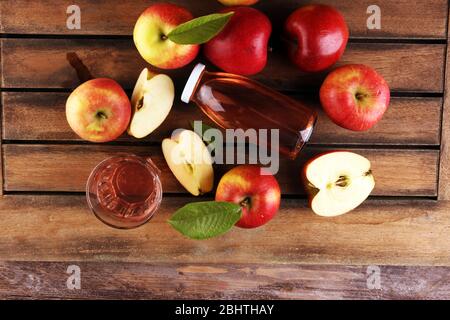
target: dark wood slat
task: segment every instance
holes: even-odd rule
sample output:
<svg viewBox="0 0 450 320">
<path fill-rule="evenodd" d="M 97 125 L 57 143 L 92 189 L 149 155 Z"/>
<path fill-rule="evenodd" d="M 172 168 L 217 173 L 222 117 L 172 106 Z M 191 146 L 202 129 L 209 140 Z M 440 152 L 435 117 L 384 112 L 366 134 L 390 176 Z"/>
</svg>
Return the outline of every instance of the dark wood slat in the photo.
<svg viewBox="0 0 450 320">
<path fill-rule="evenodd" d="M 126 88 L 132 88 L 141 70 L 145 65 L 131 41 L 126 39 L 104 40 L 92 39 L 88 40 L 38 39 L 3 39 L 3 63 L 2 88 L 73 88 L 80 83 L 76 71 L 67 61 L 67 53 L 75 52 L 94 77 L 109 77 L 115 79 Z M 338 65 L 349 63 L 365 63 L 377 69 L 386 79 L 393 91 L 443 92 L 443 70 L 445 51 L 445 45 L 437 44 L 364 44 L 352 43 Z M 258 74 L 255 78 L 277 89 L 298 91 L 316 89 L 321 83 L 326 73 L 311 75 L 301 73 L 286 59 L 286 55 L 276 50 L 270 55 L 268 64 L 264 71 Z M 176 81 L 179 94 L 193 65 L 169 72 Z"/>
<path fill-rule="evenodd" d="M 314 215 L 306 205 L 306 201 L 283 198 L 281 211 L 271 222 L 257 229 L 249 230 L 235 228 L 223 236 L 205 241 L 190 240 L 177 233 L 166 221 L 174 211 L 188 202 L 197 201 L 191 197 L 185 198 L 165 197 L 159 211 L 149 223 L 139 228 L 127 231 L 110 228 L 96 219 L 88 210 L 83 196 L 6 196 L 0 202 L 0 256 L 2 260 L 47 261 L 145 262 L 155 264 L 215 264 L 220 268 L 227 264 L 294 264 L 399 265 L 413 265 L 450 266 L 450 203 L 445 201 L 412 201 L 374 200 L 368 201 L 351 213 L 336 218 L 325 218 Z"/>
<path fill-rule="evenodd" d="M 82 18 L 82 28 L 78 30 L 68 30 L 66 26 L 67 15 L 65 14 L 68 3 L 62 0 L 45 0 L 31 2 L 26 0 L 3 0 L 0 4 L 2 15 L 0 26 L 0 32 L 11 33 L 50 34 L 80 34 L 131 35 L 136 20 L 140 13 L 148 6 L 157 1 L 139 0 L 103 0 L 97 1 L 79 0 L 75 3 L 80 6 Z M 367 30 L 366 19 L 370 16 L 366 13 L 367 7 L 371 4 L 364 0 L 346 1 L 331 0 L 309 1 L 303 0 L 281 1 L 261 1 L 256 7 L 261 9 L 269 15 L 276 29 L 281 26 L 288 14 L 301 5 L 317 2 L 330 4 L 342 11 L 349 25 L 352 37 L 380 37 L 445 38 L 447 4 L 445 0 L 412 1 L 404 0 L 386 0 L 376 3 L 381 7 L 382 25 L 380 30 Z M 212 13 L 221 7 L 217 1 L 191 1 L 188 5 L 187 1 L 173 0 L 172 2 L 187 6 L 196 15 Z"/>
<path fill-rule="evenodd" d="M 445 299 L 450 297 L 450 286 L 447 281 L 450 276 L 450 267 L 380 266 L 381 289 L 368 289 L 368 266 L 312 265 L 230 264 L 221 265 L 211 264 L 161 264 L 90 262 L 79 261 L 67 262 L 0 262 L 0 298 L 17 298 L 36 299 L 40 298 L 75 299 Z M 69 265 L 79 266 L 81 273 L 81 290 L 68 290 L 66 283 L 69 276 L 66 272 Z"/>
<path fill-rule="evenodd" d="M 159 147 L 140 146 L 142 147 L 75 145 L 17 145 L 9 144 L 3 146 L 4 150 L 5 180 L 5 190 L 10 191 L 84 191 L 87 178 L 96 164 L 105 158 L 121 152 L 129 152 L 141 155 L 150 156 L 162 172 L 162 183 L 165 192 L 174 193 L 185 192 L 169 170 Z M 363 155 L 370 159 L 376 180 L 376 187 L 373 194 L 391 196 L 436 196 L 438 150 L 385 150 L 357 149 L 353 151 Z M 283 194 L 291 194 L 298 195 L 304 193 L 299 179 L 301 167 L 306 160 L 326 150 L 312 147 L 307 147 L 296 162 L 280 158 L 280 170 L 277 175 Z M 224 166 L 216 166 L 216 181 L 230 167 Z"/>
<path fill-rule="evenodd" d="M 340 144 L 417 145 L 438 145 L 440 134 L 439 127 L 435 125 L 440 121 L 442 98 L 393 98 L 390 107 L 381 122 L 372 129 L 366 132 L 352 132 L 341 128 L 332 123 L 319 107 L 320 103 L 311 97 L 302 96 L 296 98 L 308 101 L 319 113 L 319 120 L 310 143 L 329 144 Z M 70 128 L 66 122 L 65 105 L 69 93 L 3 92 L 3 139 L 14 140 L 80 141 L 80 139 Z M 211 123 L 195 106 L 177 102 L 163 125 L 143 140 L 157 142 L 169 136 L 175 128 L 190 128 L 191 120 L 201 120 Z M 137 140 L 125 134 L 118 140 L 131 142 Z"/>
</svg>

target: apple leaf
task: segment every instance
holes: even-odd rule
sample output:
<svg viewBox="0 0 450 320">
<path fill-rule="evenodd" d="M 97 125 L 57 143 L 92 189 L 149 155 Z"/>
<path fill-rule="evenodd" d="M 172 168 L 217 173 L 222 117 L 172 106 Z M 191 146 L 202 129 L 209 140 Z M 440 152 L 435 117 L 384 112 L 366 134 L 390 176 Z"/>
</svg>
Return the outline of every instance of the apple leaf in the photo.
<svg viewBox="0 0 450 320">
<path fill-rule="evenodd" d="M 172 41 L 176 43 L 185 45 L 190 44 L 199 44 L 206 43 L 219 33 L 223 29 L 230 19 L 234 12 L 230 12 L 226 13 L 217 13 L 199 17 L 179 25 L 166 36 Z"/>
<path fill-rule="evenodd" d="M 191 239 L 206 239 L 221 235 L 230 230 L 240 218 L 242 213 L 241 207 L 235 203 L 223 202 L 209 201 L 207 202 L 197 202 L 188 204 L 177 210 L 168 221 L 176 230 Z"/>
</svg>

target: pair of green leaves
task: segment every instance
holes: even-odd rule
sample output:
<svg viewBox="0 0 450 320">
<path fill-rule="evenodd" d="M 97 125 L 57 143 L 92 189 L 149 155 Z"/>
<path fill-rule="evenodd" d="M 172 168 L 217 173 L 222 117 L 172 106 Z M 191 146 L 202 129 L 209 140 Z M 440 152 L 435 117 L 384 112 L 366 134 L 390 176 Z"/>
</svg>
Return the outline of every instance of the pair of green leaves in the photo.
<svg viewBox="0 0 450 320">
<path fill-rule="evenodd" d="M 176 43 L 185 45 L 192 44 L 202 44 L 208 42 L 222 30 L 231 18 L 234 12 L 229 12 L 227 13 L 218 13 L 200 17 L 181 24 L 171 31 L 167 36 L 172 41 Z"/>
<path fill-rule="evenodd" d="M 208 239 L 225 233 L 231 229 L 239 220 L 243 211 L 239 205 L 233 203 L 223 202 L 209 201 L 207 202 L 198 202 L 188 204 L 176 211 L 168 222 L 178 231 L 184 235 L 192 239 Z"/>
</svg>

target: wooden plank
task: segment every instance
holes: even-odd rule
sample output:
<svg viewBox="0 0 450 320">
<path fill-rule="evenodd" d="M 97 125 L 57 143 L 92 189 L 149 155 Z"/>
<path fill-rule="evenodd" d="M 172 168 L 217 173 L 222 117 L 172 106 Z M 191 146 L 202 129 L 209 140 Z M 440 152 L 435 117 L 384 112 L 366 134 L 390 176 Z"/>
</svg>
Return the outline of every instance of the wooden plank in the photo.
<svg viewBox="0 0 450 320">
<path fill-rule="evenodd" d="M 3 152 L 2 143 L 3 139 L 4 138 L 0 137 L 0 198 L 3 194 L 4 189 L 3 186 Z M 4 74 L 3 73 L 3 49 L 1 41 L 0 42 L 0 75 Z M 2 91 L 0 85 L 0 105 L 3 115 L 3 106 L 4 104 Z M 2 120 L 0 126 L 3 133 L 3 116 L 1 115 Z M 1 20 L 0 22 L 0 27 L 1 25 Z"/>
<path fill-rule="evenodd" d="M 439 169 L 439 175 L 438 198 L 440 200 L 450 200 L 450 127 L 449 129 L 450 123 L 450 46 L 447 45 L 445 72 L 445 87 L 443 108 L 441 126 L 441 147 Z M 447 37 L 450 40 L 450 28 Z M 450 6 L 448 11 L 450 14 Z"/>
<path fill-rule="evenodd" d="M 185 193 L 184 189 L 178 183 L 168 168 L 159 147 L 141 146 L 61 145 L 20 145 L 8 144 L 3 146 L 4 150 L 5 180 L 5 191 L 74 191 L 81 192 L 85 190 L 85 184 L 91 170 L 103 159 L 121 152 L 128 152 L 151 157 L 162 172 L 161 177 L 164 191 L 170 193 Z M 373 194 L 389 196 L 436 196 L 438 151 L 433 150 L 355 149 L 353 151 L 363 155 L 370 159 L 377 184 Z M 299 195 L 304 193 L 299 179 L 301 167 L 306 160 L 328 149 L 307 147 L 297 161 L 292 161 L 284 158 L 280 158 L 280 170 L 277 175 L 283 194 Z M 216 165 L 216 181 L 230 167 Z"/>
<path fill-rule="evenodd" d="M 445 299 L 450 297 L 450 285 L 447 280 L 450 276 L 450 268 L 444 267 L 379 266 L 381 289 L 368 289 L 368 269 L 371 276 L 369 266 L 312 265 L 232 264 L 219 265 L 213 264 L 175 264 L 115 263 L 74 261 L 72 262 L 0 262 L 0 299 L 22 298 L 43 299 L 209 299 L 398 299 Z M 81 290 L 69 290 L 66 283 L 69 276 L 66 272 L 69 265 L 76 265 L 81 269 Z"/>
<path fill-rule="evenodd" d="M 9 33 L 44 34 L 60 34 L 131 35 L 136 20 L 140 13 L 148 6 L 157 1 L 141 0 L 103 0 L 97 1 L 79 0 L 75 3 L 80 7 L 82 20 L 81 30 L 69 30 L 66 26 L 66 9 L 69 4 L 62 0 L 44 0 L 31 2 L 26 0 L 3 0 L 0 4 L 0 9 L 2 16 L 0 32 Z M 281 1 L 261 1 L 256 7 L 267 13 L 271 19 L 276 30 L 282 25 L 289 13 L 301 5 L 317 2 L 329 4 L 338 8 L 344 15 L 350 28 L 352 37 L 411 38 L 446 38 L 446 20 L 447 4 L 445 0 L 412 1 L 404 0 L 385 0 L 381 3 L 377 3 L 381 10 L 382 24 L 380 30 L 368 30 L 366 21 L 369 16 L 366 12 L 370 3 L 363 0 L 345 1 L 331 0 L 303 1 L 305 0 Z M 196 16 L 211 13 L 221 8 L 217 1 L 191 1 L 188 6 L 186 1 L 175 0 L 171 2 L 187 6 Z"/>
<path fill-rule="evenodd" d="M 380 123 L 367 132 L 354 132 L 340 128 L 332 123 L 320 108 L 320 103 L 309 97 L 302 96 L 297 98 L 309 102 L 319 113 L 319 120 L 311 140 L 311 144 L 356 144 L 399 145 L 438 145 L 440 134 L 439 127 L 435 124 L 440 122 L 442 98 L 393 98 L 390 107 Z M 31 92 L 3 92 L 3 139 L 18 141 L 27 140 L 70 141 L 80 141 L 79 137 L 71 130 L 66 121 L 65 110 L 65 103 L 69 93 L 43 92 L 39 93 Z M 175 128 L 190 128 L 190 122 L 195 119 L 210 122 L 196 107 L 186 105 L 182 103 L 176 103 L 164 124 L 143 141 L 158 142 L 170 135 Z M 125 133 L 118 141 L 137 141 Z M 402 126 L 397 125 L 402 122 Z"/>
<path fill-rule="evenodd" d="M 83 40 L 75 39 L 3 39 L 4 66 L 1 84 L 5 88 L 73 88 L 80 83 L 76 71 L 67 60 L 67 53 L 75 53 L 94 77 L 109 77 L 115 79 L 126 88 L 132 88 L 145 63 L 140 57 L 131 40 L 125 39 L 106 40 L 94 39 Z M 386 79 L 393 91 L 443 92 L 443 70 L 445 51 L 445 44 L 400 44 L 351 43 L 338 65 L 350 63 L 365 63 L 377 69 Z M 264 71 L 254 77 L 274 88 L 282 90 L 299 91 L 317 89 L 327 73 L 310 75 L 302 73 L 293 67 L 284 54 L 276 50 L 270 55 L 268 64 Z M 191 65 L 184 68 L 168 72 L 176 81 L 177 87 L 180 92 L 192 67 Z"/>
<path fill-rule="evenodd" d="M 2 261 L 55 261 L 142 262 L 156 264 L 215 264 L 220 267 L 226 264 L 282 264 L 413 265 L 450 266 L 450 203 L 446 201 L 380 200 L 370 200 L 351 213 L 336 218 L 325 218 L 314 215 L 306 205 L 306 201 L 283 198 L 281 211 L 271 222 L 259 228 L 250 230 L 235 228 L 223 236 L 205 241 L 190 240 L 177 233 L 166 221 L 175 210 L 189 202 L 198 201 L 192 198 L 165 197 L 159 211 L 149 223 L 139 228 L 127 231 L 110 228 L 99 221 L 88 211 L 84 196 L 17 196 L 5 195 L 0 204 L 0 256 Z"/>
</svg>

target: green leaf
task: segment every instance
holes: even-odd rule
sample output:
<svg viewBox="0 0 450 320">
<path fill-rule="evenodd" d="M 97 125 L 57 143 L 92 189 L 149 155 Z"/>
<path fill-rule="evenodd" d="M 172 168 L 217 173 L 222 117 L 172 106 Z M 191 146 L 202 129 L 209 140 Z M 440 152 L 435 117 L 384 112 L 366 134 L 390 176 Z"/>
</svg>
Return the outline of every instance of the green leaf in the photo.
<svg viewBox="0 0 450 320">
<path fill-rule="evenodd" d="M 209 201 L 207 202 L 197 202 L 188 204 L 176 211 L 168 222 L 170 224 L 178 231 L 184 235 L 192 239 L 208 239 L 225 233 L 231 229 L 240 218 L 242 211 L 240 206 L 234 203 L 224 202 Z"/>
<path fill-rule="evenodd" d="M 230 12 L 226 13 L 217 13 L 199 17 L 179 25 L 166 36 L 172 41 L 179 44 L 199 44 L 206 43 L 219 33 L 223 29 L 230 19 L 234 12 Z"/>
</svg>

